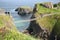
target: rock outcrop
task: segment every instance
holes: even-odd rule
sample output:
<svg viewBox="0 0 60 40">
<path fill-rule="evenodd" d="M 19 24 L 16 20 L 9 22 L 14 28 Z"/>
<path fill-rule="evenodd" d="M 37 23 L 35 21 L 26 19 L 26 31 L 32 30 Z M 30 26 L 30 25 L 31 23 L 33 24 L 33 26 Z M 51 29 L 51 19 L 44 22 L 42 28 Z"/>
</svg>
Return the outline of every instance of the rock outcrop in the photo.
<svg viewBox="0 0 60 40">
<path fill-rule="evenodd" d="M 43 5 L 47 8 L 53 8 L 53 6 L 52 2 L 49 2 L 41 4 Z"/>
<path fill-rule="evenodd" d="M 59 18 L 60 18 L 60 16 L 59 16 L 60 14 L 57 14 L 58 13 L 60 13 L 60 11 L 55 9 L 49 9 L 53 7 L 49 5 L 51 7 L 46 8 L 46 7 L 39 4 L 36 4 L 35 7 L 33 14 L 31 18 L 32 20 L 32 18 L 36 18 L 40 16 L 42 15 L 40 14 L 45 14 L 43 15 L 48 14 L 53 14 L 55 15 L 45 16 L 47 17 L 42 17 L 33 21 L 30 22 L 30 26 L 25 30 L 28 30 L 23 33 L 29 33 L 29 34 L 39 38 L 42 38 L 44 40 L 59 40 L 60 38 L 60 29 L 59 31 L 60 26 L 60 22 L 57 20 L 60 20 Z M 54 13 L 56 12 L 56 14 Z M 36 9 L 36 7 L 37 7 L 37 8 Z M 38 10 L 37 11 L 37 9 L 38 9 Z M 56 11 L 55 11 L 55 10 L 56 10 Z"/>
<path fill-rule="evenodd" d="M 19 15 L 27 15 L 32 13 L 32 8 L 28 7 L 19 7 L 14 11 L 17 11 Z"/>
</svg>

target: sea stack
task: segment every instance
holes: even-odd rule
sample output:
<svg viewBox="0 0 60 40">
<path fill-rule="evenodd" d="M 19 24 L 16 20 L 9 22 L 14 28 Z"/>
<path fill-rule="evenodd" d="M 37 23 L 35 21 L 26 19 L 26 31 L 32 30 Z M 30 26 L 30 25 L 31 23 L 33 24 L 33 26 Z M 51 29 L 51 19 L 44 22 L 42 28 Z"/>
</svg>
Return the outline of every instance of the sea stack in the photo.
<svg viewBox="0 0 60 40">
<path fill-rule="evenodd" d="M 16 8 L 15 12 L 16 11 L 17 11 L 19 15 L 23 16 L 26 15 L 31 14 L 33 10 L 32 9 L 32 8 L 25 6 L 21 7 Z"/>
</svg>

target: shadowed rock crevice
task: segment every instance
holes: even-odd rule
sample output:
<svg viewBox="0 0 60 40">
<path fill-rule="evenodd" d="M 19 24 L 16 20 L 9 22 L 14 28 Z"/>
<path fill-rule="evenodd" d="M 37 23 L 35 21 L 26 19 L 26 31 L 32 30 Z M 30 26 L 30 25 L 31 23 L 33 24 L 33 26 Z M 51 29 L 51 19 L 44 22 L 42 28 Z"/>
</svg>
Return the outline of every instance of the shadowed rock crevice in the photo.
<svg viewBox="0 0 60 40">
<path fill-rule="evenodd" d="M 33 33 L 31 34 L 36 35 L 42 31 L 42 30 L 38 24 L 37 25 L 36 21 L 32 21 L 30 24 L 30 26 L 26 29 L 31 33 L 29 34 Z M 32 29 L 32 30 L 31 31 L 31 29 Z"/>
<path fill-rule="evenodd" d="M 30 35 L 38 36 L 39 34 L 42 30 L 40 26 L 36 23 L 36 20 L 32 21 L 31 20 L 29 27 L 25 30 L 29 30 L 28 31 Z M 31 18 L 31 19 L 35 18 L 34 13 Z"/>
<path fill-rule="evenodd" d="M 54 39 L 58 40 L 55 38 L 56 33 L 55 32 L 55 26 L 50 34 L 49 39 L 47 40 L 56 40 Z M 56 25 L 56 24 L 55 23 L 55 25 Z"/>
</svg>

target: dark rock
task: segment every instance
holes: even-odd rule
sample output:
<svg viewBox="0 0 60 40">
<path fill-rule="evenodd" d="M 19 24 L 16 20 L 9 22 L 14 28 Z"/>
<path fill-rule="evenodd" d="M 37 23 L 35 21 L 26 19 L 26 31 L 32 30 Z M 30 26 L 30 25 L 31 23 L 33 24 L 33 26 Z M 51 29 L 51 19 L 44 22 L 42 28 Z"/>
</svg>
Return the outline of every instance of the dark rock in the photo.
<svg viewBox="0 0 60 40">
<path fill-rule="evenodd" d="M 18 11 L 19 8 L 18 8 L 16 9 L 14 10 L 17 11 Z"/>
<path fill-rule="evenodd" d="M 33 10 L 34 13 L 37 12 L 37 4 L 36 3 L 34 7 Z"/>
<path fill-rule="evenodd" d="M 60 21 L 59 18 L 54 26 L 51 33 L 51 32 L 48 40 L 60 40 L 60 31 L 59 31 L 59 28 L 58 28 L 59 26 L 57 26 L 57 23 Z M 58 29 L 56 30 L 56 29 Z M 58 31 L 57 31 L 58 30 Z"/>
<path fill-rule="evenodd" d="M 5 14 L 10 16 L 10 12 L 5 12 Z"/>
</svg>

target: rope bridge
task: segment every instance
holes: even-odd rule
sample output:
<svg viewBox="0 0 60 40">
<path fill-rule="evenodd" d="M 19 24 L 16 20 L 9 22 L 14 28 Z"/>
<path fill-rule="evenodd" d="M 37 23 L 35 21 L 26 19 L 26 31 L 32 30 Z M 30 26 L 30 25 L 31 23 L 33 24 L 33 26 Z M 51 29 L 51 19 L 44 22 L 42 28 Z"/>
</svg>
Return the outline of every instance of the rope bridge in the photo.
<svg viewBox="0 0 60 40">
<path fill-rule="evenodd" d="M 44 14 L 39 16 L 39 17 L 31 19 L 24 20 L 20 20 L 13 22 L 15 23 L 26 22 L 28 22 L 36 20 L 40 18 L 41 18 L 52 15 L 56 14 L 60 14 L 60 13 L 53 13 L 49 14 Z M 11 14 L 10 15 L 9 13 L 10 17 L 12 17 Z M 6 15 L 4 14 L 0 14 L 1 15 Z M 14 20 L 13 18 L 12 20 Z"/>
<path fill-rule="evenodd" d="M 60 14 L 60 13 L 56 13 L 52 14 L 45 14 L 36 18 L 25 20 L 21 20 L 13 22 L 15 23 L 26 22 L 28 22 L 36 20 L 39 18 L 43 18 L 44 17 L 56 14 Z"/>
</svg>

